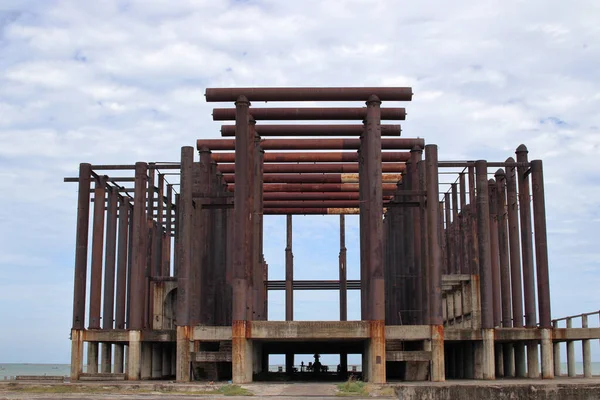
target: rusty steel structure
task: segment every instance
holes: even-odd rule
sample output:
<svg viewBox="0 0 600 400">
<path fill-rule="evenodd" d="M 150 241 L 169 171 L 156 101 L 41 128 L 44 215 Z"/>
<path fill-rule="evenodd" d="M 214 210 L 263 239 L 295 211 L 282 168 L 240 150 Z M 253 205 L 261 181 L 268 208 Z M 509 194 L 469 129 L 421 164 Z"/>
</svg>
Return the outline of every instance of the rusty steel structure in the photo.
<svg viewBox="0 0 600 400">
<path fill-rule="evenodd" d="M 391 379 L 443 381 L 447 379 L 494 379 L 498 377 L 552 378 L 557 372 L 557 344 L 600 337 L 599 329 L 559 328 L 551 318 L 542 161 L 529 161 L 527 147 L 518 146 L 514 161 L 439 161 L 437 146 L 419 138 L 386 138 L 400 135 L 400 125 L 382 125 L 381 120 L 402 120 L 407 115 L 403 107 L 382 107 L 382 102 L 411 101 L 411 88 L 207 88 L 206 101 L 232 103 L 235 108 L 214 108 L 214 121 L 236 121 L 221 128 L 222 139 L 197 139 L 196 147 L 182 146 L 180 163 L 139 162 L 134 165 L 80 165 L 79 176 L 64 181 L 79 183 L 76 235 L 71 380 L 110 374 L 128 379 L 230 379 L 239 384 L 268 376 L 268 354 L 285 354 L 286 373 L 294 375 L 294 354 L 325 353 L 340 354 L 340 379 L 348 374 L 348 354 L 362 354 L 362 378 L 378 384 Z M 294 214 L 338 215 L 340 227 L 339 280 L 294 280 L 292 223 Z M 339 321 L 294 321 L 294 290 L 339 290 Z M 270 280 L 263 252 L 263 216 L 286 215 L 285 281 Z M 347 280 L 346 215 L 359 214 L 360 236 L 360 280 Z M 250 101 L 363 102 L 365 107 L 253 108 Z M 268 291 L 285 290 L 285 321 L 268 321 Z M 362 124 L 347 125 L 263 124 L 267 120 L 360 120 Z M 348 321 L 347 290 L 360 290 L 360 321 Z M 440 178 L 448 170 L 457 177 L 448 187 Z"/>
</svg>

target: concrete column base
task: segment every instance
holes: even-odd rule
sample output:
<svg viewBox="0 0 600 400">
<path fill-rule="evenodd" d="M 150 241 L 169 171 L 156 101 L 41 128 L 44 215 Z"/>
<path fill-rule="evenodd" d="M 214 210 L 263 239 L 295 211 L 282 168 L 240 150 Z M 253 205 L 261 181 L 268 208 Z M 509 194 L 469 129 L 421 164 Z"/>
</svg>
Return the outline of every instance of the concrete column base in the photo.
<svg viewBox="0 0 600 400">
<path fill-rule="evenodd" d="M 119 374 L 123 373 L 124 369 L 123 362 L 124 364 L 124 345 L 122 344 L 115 344 L 114 353 L 114 372 Z"/>
<path fill-rule="evenodd" d="M 554 353 L 553 357 L 554 367 L 554 374 L 556 377 L 560 377 L 562 373 L 561 368 L 561 357 L 560 346 L 560 342 L 557 342 L 553 344 L 553 349 Z"/>
<path fill-rule="evenodd" d="M 436 382 L 445 382 L 445 365 L 444 342 L 444 329 L 443 325 L 433 325 L 431 328 L 431 354 L 432 358 L 431 365 L 431 381 Z"/>
<path fill-rule="evenodd" d="M 71 339 L 72 343 L 71 350 L 71 365 L 70 376 L 71 382 L 79 380 L 80 375 L 83 371 L 83 330 L 79 330 L 71 329 Z"/>
<path fill-rule="evenodd" d="M 111 373 L 112 365 L 112 343 L 101 343 L 101 354 L 100 371 L 103 373 Z"/>
<path fill-rule="evenodd" d="M 552 340 L 552 329 L 541 329 L 541 359 L 542 379 L 553 379 L 554 377 L 553 347 Z"/>
<path fill-rule="evenodd" d="M 495 357 L 494 334 L 494 329 L 482 329 L 482 341 L 475 344 L 475 379 L 490 380 L 495 380 Z"/>
<path fill-rule="evenodd" d="M 538 342 L 527 342 L 527 374 L 528 378 L 536 379 L 540 378 L 539 357 Z"/>
<path fill-rule="evenodd" d="M 191 327 L 187 326 L 178 326 L 176 330 L 177 337 L 176 346 L 176 381 L 181 382 L 189 382 L 191 378 L 190 373 L 190 347 Z"/>
<path fill-rule="evenodd" d="M 140 380 L 141 376 L 141 359 L 142 355 L 141 336 L 141 330 L 129 330 L 129 341 L 127 357 L 127 380 Z"/>
<path fill-rule="evenodd" d="M 253 360 L 252 341 L 246 338 L 246 331 L 247 321 L 233 321 L 232 330 L 232 382 L 236 384 L 252 383 L 252 374 Z"/>
<path fill-rule="evenodd" d="M 503 357 L 502 344 L 498 343 L 499 344 L 495 344 L 495 377 L 504 377 L 504 362 Z"/>
<path fill-rule="evenodd" d="M 95 374 L 98 373 L 98 360 L 99 342 L 88 342 L 87 363 L 87 373 Z"/>
<path fill-rule="evenodd" d="M 368 343 L 368 352 L 367 356 L 368 360 L 368 378 L 369 382 L 379 384 L 386 383 L 386 357 L 385 334 L 385 321 L 381 320 L 369 321 L 370 335 L 370 339 Z"/>
</svg>

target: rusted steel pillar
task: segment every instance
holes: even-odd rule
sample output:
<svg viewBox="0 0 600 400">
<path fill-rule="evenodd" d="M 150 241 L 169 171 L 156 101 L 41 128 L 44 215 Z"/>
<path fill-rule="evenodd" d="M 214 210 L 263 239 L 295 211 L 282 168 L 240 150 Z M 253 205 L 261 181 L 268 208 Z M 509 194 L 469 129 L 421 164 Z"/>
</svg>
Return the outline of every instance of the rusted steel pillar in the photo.
<svg viewBox="0 0 600 400">
<path fill-rule="evenodd" d="M 286 220 L 286 235 L 285 264 L 285 283 L 286 309 L 285 315 L 286 321 L 293 321 L 293 264 L 292 241 L 292 215 L 287 215 Z"/>
<path fill-rule="evenodd" d="M 165 229 L 165 246 L 163 250 L 163 276 L 177 276 L 175 274 L 171 275 L 171 238 L 173 235 L 174 228 L 173 223 L 173 192 L 171 184 L 167 184 L 166 191 L 166 202 Z"/>
<path fill-rule="evenodd" d="M 248 139 L 247 148 L 248 156 L 247 165 L 248 173 L 247 177 L 248 181 L 249 204 L 251 217 L 248 230 L 248 241 L 246 258 L 247 262 L 246 264 L 247 290 L 247 320 L 255 320 L 254 299 L 255 290 L 254 285 L 254 260 L 257 251 L 256 247 L 257 243 L 254 238 L 256 227 L 255 219 L 257 218 L 255 207 L 256 204 L 254 199 L 256 190 L 256 186 L 257 180 L 255 175 L 256 155 L 255 146 L 256 134 L 256 122 L 252 116 L 249 116 L 248 124 Z"/>
<path fill-rule="evenodd" d="M 432 325 L 432 354 L 431 377 L 431 381 L 445 381 L 444 360 L 444 353 L 443 346 L 444 338 L 441 289 L 442 285 L 440 237 L 438 229 L 441 223 L 438 212 L 438 192 L 439 188 L 438 173 L 438 154 L 436 145 L 425 145 L 425 166 L 427 201 L 427 218 L 428 244 L 428 260 L 430 284 L 430 323 Z"/>
<path fill-rule="evenodd" d="M 423 305 L 422 301 L 423 293 L 423 270 L 422 266 L 423 260 L 422 256 L 421 225 L 420 211 L 419 207 L 411 207 L 413 232 L 412 233 L 412 240 L 414 256 L 415 286 L 414 300 L 415 308 L 416 324 L 423 324 Z M 418 191 L 424 190 L 420 187 L 419 177 L 418 164 L 422 157 L 422 151 L 420 147 L 415 147 L 410 151 L 412 168 L 409 172 L 411 179 L 411 190 Z M 422 196 L 412 196 L 410 201 L 419 202 Z"/>
<path fill-rule="evenodd" d="M 467 213 L 465 208 L 467 204 L 466 199 L 466 192 L 467 190 L 465 177 L 465 173 L 461 172 L 459 175 L 459 202 L 460 212 L 458 216 L 459 226 L 459 246 L 460 250 L 459 273 L 464 274 L 468 272 L 468 252 L 467 229 Z M 463 305 L 465 300 L 463 298 Z"/>
<path fill-rule="evenodd" d="M 521 258 L 520 243 L 517 190 L 516 167 L 507 167 L 506 172 L 507 208 L 509 243 L 509 254 L 510 268 L 511 290 L 513 321 L 512 327 L 523 327 L 523 301 L 521 271 Z M 526 377 L 526 359 L 524 342 L 517 342 L 514 344 L 515 360 L 515 373 L 517 377 Z M 507 164 L 516 162 L 511 156 L 506 160 Z"/>
<path fill-rule="evenodd" d="M 501 285 L 500 276 L 499 253 L 498 221 L 497 192 L 496 181 L 491 178 L 488 182 L 489 204 L 490 226 L 490 242 L 491 268 L 493 291 L 493 321 L 494 327 L 500 327 L 502 318 L 501 313 L 502 306 L 501 299 Z"/>
<path fill-rule="evenodd" d="M 531 165 L 532 189 L 533 209 L 535 240 L 537 275 L 537 284 L 539 304 L 540 327 L 545 328 L 551 328 L 551 317 L 548 264 L 548 253 L 546 223 L 543 172 L 542 160 L 532 160 Z"/>
<path fill-rule="evenodd" d="M 118 188 L 110 188 L 108 195 L 108 207 L 106 229 L 105 268 L 105 276 L 102 329 L 109 330 L 113 330 L 115 283 L 116 240 L 117 230 L 117 217 L 118 195 Z M 110 373 L 112 362 L 112 344 L 108 343 L 102 344 L 101 361 L 101 373 Z"/>
<path fill-rule="evenodd" d="M 254 145 L 253 138 L 250 134 L 249 102 L 243 95 L 236 100 L 235 172 L 236 185 L 234 195 L 234 216 L 233 271 L 232 287 L 233 297 L 232 317 L 233 321 L 232 334 L 232 380 L 235 384 L 252 382 L 252 349 L 251 344 L 246 335 L 247 321 L 252 308 L 247 304 L 249 296 L 248 284 L 249 274 L 252 263 L 252 243 L 253 199 L 252 174 L 254 168 L 249 168 L 254 161 L 252 157 L 253 151 L 249 151 L 250 147 Z"/>
<path fill-rule="evenodd" d="M 366 130 L 360 138 L 361 144 L 358 154 L 359 160 L 359 210 L 360 208 L 359 219 L 360 249 L 360 269 L 361 291 L 361 320 L 369 320 L 369 308 L 368 304 L 369 294 L 368 253 L 368 242 L 367 211 L 366 194 L 368 183 L 368 178 L 366 175 L 368 161 L 367 156 L 367 151 L 368 143 L 366 139 Z"/>
<path fill-rule="evenodd" d="M 546 223 L 543 172 L 542 160 L 532 160 L 531 165 L 532 193 L 534 226 L 535 236 L 535 246 L 538 300 L 540 323 L 540 328 L 545 331 L 543 335 L 551 337 L 551 320 L 550 287 L 548 267 L 548 253 Z M 553 371 L 552 352 L 552 340 L 542 340 L 541 345 L 542 359 L 542 377 L 545 379 L 550 379 L 554 377 Z"/>
<path fill-rule="evenodd" d="M 429 225 L 427 219 L 427 196 L 421 195 L 419 199 L 419 217 L 421 229 L 420 241 L 421 245 L 421 257 L 422 293 L 420 300 L 422 309 L 422 323 L 426 325 L 431 325 L 431 309 L 430 305 L 431 295 L 431 284 L 429 262 Z M 419 184 L 419 190 L 423 192 L 427 189 L 426 180 L 426 164 L 424 160 L 417 163 L 417 168 Z"/>
<path fill-rule="evenodd" d="M 340 242 L 339 265 L 340 295 L 340 321 L 347 321 L 347 272 L 346 268 L 347 254 L 347 250 L 345 244 L 345 215 L 341 214 L 340 217 Z"/>
<path fill-rule="evenodd" d="M 263 259 L 262 249 L 263 249 L 262 243 L 263 237 L 262 233 L 263 211 L 263 162 L 264 152 L 260 146 L 260 136 L 255 135 L 254 140 L 254 220 L 253 225 L 254 229 L 253 236 L 253 246 L 254 250 L 253 255 L 253 268 L 254 306 L 254 319 L 259 320 L 266 320 L 264 313 L 264 289 L 262 261 Z"/>
<path fill-rule="evenodd" d="M 453 257 L 452 248 L 452 244 L 453 238 L 451 232 L 451 204 L 450 193 L 446 192 L 444 195 L 444 199 L 443 204 L 444 209 L 445 225 L 444 233 L 445 241 L 444 239 L 445 246 L 442 246 L 445 250 L 446 267 L 443 271 L 444 274 L 450 274 L 454 273 Z"/>
<path fill-rule="evenodd" d="M 506 176 L 503 169 L 499 169 L 495 174 L 496 182 L 497 206 L 498 232 L 499 260 L 500 271 L 501 293 L 502 313 L 501 326 L 507 328 L 512 327 L 511 292 L 510 272 L 508 246 L 507 212 L 506 189 Z M 514 353 L 512 343 L 503 343 L 503 369 L 505 377 L 515 377 Z"/>
<path fill-rule="evenodd" d="M 493 283 L 491 263 L 490 228 L 490 218 L 489 195 L 487 172 L 487 162 L 483 160 L 476 161 L 476 175 L 477 183 L 476 187 L 477 221 L 479 264 L 481 308 L 481 323 L 483 340 L 481 352 L 481 377 L 484 379 L 495 379 L 494 342 L 493 332 L 494 324 L 493 295 Z"/>
<path fill-rule="evenodd" d="M 81 163 L 79 173 L 79 186 L 77 210 L 76 244 L 75 257 L 74 289 L 73 312 L 72 335 L 71 374 L 71 380 L 78 380 L 83 368 L 83 342 L 80 337 L 81 333 L 76 331 L 82 331 L 85 327 L 85 317 L 87 270 L 88 238 L 89 234 L 90 187 L 91 177 L 91 165 L 87 163 Z"/>
<path fill-rule="evenodd" d="M 533 258 L 533 238 L 531 214 L 530 191 L 529 172 L 527 167 L 521 166 L 517 168 L 518 178 L 519 200 L 519 206 L 521 226 L 521 237 L 524 293 L 525 313 L 525 327 L 534 328 L 537 326 L 537 317 L 535 291 L 535 278 Z M 529 378 L 539 378 L 538 347 L 538 342 L 531 342 L 527 344 L 527 371 Z M 516 149 L 517 162 L 528 163 L 528 151 L 525 145 L 521 145 Z"/>
<path fill-rule="evenodd" d="M 132 246 L 131 251 L 131 264 L 130 307 L 130 316 L 129 320 L 130 338 L 128 357 L 128 371 L 127 376 L 129 380 L 139 380 L 141 376 L 141 367 L 142 353 L 140 339 L 140 332 L 144 327 L 146 298 L 146 294 L 147 240 L 147 217 L 146 213 L 147 199 L 147 181 L 148 163 L 138 162 L 135 169 L 135 186 L 131 239 Z"/>
<path fill-rule="evenodd" d="M 130 204 L 122 197 L 119 204 L 118 227 L 118 242 L 116 296 L 115 319 L 115 329 L 125 329 L 125 316 L 126 296 L 128 247 L 129 215 Z M 115 373 L 123 373 L 124 351 L 124 344 L 115 344 L 114 364 Z"/>
<path fill-rule="evenodd" d="M 461 269 L 460 262 L 460 236 L 458 218 L 459 213 L 458 196 L 458 187 L 457 183 L 452 183 L 451 187 L 452 201 L 452 225 L 451 223 L 452 232 L 451 230 L 452 240 L 451 245 L 453 257 L 453 274 L 460 274 Z"/>
<path fill-rule="evenodd" d="M 192 249 L 193 199 L 193 173 L 194 151 L 193 147 L 187 146 L 181 148 L 181 161 L 180 192 L 178 196 L 176 205 L 177 209 L 178 235 L 178 263 L 177 280 L 178 284 L 177 295 L 177 317 L 176 380 L 182 382 L 190 382 L 190 362 L 189 339 L 191 329 L 190 325 L 191 287 L 192 259 L 191 255 Z"/>
<path fill-rule="evenodd" d="M 105 204 L 107 176 L 100 176 L 95 180 L 94 199 L 94 205 L 91 264 L 90 298 L 89 317 L 89 329 L 101 329 L 100 321 L 102 286 L 102 270 L 103 258 L 104 236 L 105 214 Z M 98 373 L 98 351 L 99 347 L 97 342 L 88 342 L 88 354 L 87 373 Z"/>
<path fill-rule="evenodd" d="M 193 221 L 192 253 L 193 266 L 190 272 L 190 325 L 203 324 L 211 324 L 214 317 L 214 291 L 215 287 L 213 262 L 215 253 L 214 242 L 213 209 L 196 206 L 193 213 Z M 192 172 L 194 179 L 194 190 L 199 191 L 193 195 L 195 202 L 211 202 L 211 153 L 206 147 L 199 149 L 199 163 L 193 163 Z"/>
<path fill-rule="evenodd" d="M 469 216 L 470 224 L 469 235 L 470 247 L 469 251 L 470 257 L 469 264 L 470 274 L 479 274 L 479 255 L 478 248 L 477 225 L 476 200 L 475 167 L 469 165 L 468 169 L 469 185 L 469 201 L 471 206 Z"/>
<path fill-rule="evenodd" d="M 381 102 L 377 96 L 371 95 L 366 103 L 367 107 L 365 124 L 366 160 L 366 174 L 368 180 L 365 192 L 365 196 L 368 236 L 367 234 L 368 250 L 366 257 L 368 261 L 369 288 L 369 295 L 370 341 L 369 345 L 368 376 L 369 381 L 375 383 L 385 383 L 386 377 L 385 326 L 385 303 L 383 261 L 383 232 L 382 215 L 383 211 L 382 188 L 381 141 Z"/>
</svg>

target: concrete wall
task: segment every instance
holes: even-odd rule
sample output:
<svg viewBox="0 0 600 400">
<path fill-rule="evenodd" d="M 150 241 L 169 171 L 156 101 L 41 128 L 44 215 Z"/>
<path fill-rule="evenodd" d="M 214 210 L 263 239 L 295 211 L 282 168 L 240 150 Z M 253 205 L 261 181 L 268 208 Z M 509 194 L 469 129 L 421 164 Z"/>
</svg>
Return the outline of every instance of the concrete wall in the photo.
<svg viewBox="0 0 600 400">
<path fill-rule="evenodd" d="M 497 399 L 502 400 L 506 399 L 531 400 L 595 400 L 600 399 L 600 383 L 587 383 L 583 380 L 581 383 L 571 384 L 548 383 L 540 384 L 465 385 L 441 386 L 399 386 L 395 388 L 398 399 L 407 400 L 452 400 L 456 399 L 469 400 L 476 400 L 483 399 L 490 400 Z"/>
</svg>

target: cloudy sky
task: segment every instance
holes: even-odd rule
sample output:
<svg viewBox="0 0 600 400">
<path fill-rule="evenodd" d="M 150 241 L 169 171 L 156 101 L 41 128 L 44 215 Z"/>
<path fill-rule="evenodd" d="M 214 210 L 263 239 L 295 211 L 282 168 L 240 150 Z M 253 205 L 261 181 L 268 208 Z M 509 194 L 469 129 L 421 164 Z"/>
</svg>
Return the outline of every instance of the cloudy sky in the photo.
<svg viewBox="0 0 600 400">
<path fill-rule="evenodd" d="M 0 184 L 2 195 L 0 245 L 0 362 L 69 362 L 77 185 L 61 183 L 64 176 L 76 176 L 78 163 L 133 163 L 137 161 L 177 161 L 182 145 L 193 145 L 198 137 L 217 137 L 219 124 L 211 121 L 211 106 L 204 101 L 204 88 L 230 86 L 413 86 L 414 95 L 402 133 L 439 145 L 440 159 L 474 159 L 505 160 L 521 142 L 528 146 L 531 158 L 545 161 L 553 317 L 600 309 L 600 253 L 597 233 L 600 229 L 600 174 L 597 169 L 600 156 L 600 48 L 600 3 L 591 1 L 428 1 L 414 2 L 375 0 L 288 1 L 264 0 L 233 1 L 221 0 L 108 0 L 104 1 L 0 0 Z M 297 278 L 335 279 L 337 272 L 337 217 L 297 217 L 294 226 Z M 296 319 L 336 319 L 337 293 L 297 294 Z M 274 279 L 283 277 L 284 248 L 283 219 L 268 217 L 266 255 Z M 350 278 L 358 278 L 356 218 L 350 218 L 348 238 Z M 282 293 L 272 295 L 271 319 L 283 319 Z M 350 317 L 358 318 L 358 293 L 350 296 Z"/>
</svg>

